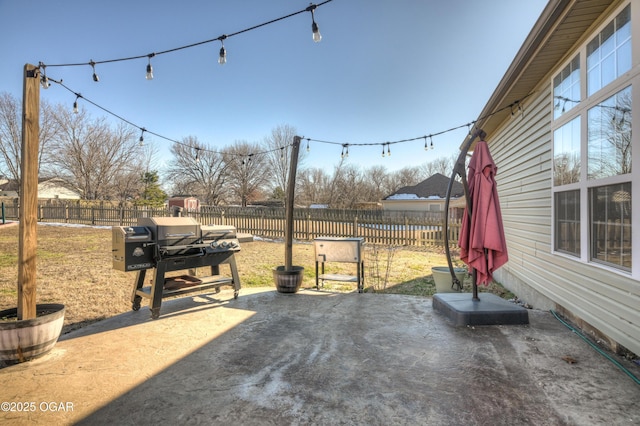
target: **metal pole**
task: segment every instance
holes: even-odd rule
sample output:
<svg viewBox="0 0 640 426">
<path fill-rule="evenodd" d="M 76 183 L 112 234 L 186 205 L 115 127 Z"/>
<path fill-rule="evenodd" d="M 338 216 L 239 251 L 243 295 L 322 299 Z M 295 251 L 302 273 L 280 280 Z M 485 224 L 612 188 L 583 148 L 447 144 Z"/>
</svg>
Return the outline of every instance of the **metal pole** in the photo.
<svg viewBox="0 0 640 426">
<path fill-rule="evenodd" d="M 444 241 L 447 260 L 452 278 L 452 285 L 456 284 L 460 290 L 462 285 L 457 278 L 454 271 L 449 246 L 448 224 L 449 204 L 453 185 L 456 175 L 459 175 L 462 179 L 467 208 L 468 216 L 471 217 L 472 207 L 469 192 L 468 183 L 466 179 L 465 162 L 466 157 L 471 146 L 476 137 L 485 138 L 487 133 L 479 129 L 466 141 L 456 162 L 447 190 L 445 201 Z M 477 284 L 477 271 L 472 267 L 473 300 L 479 300 Z"/>
<path fill-rule="evenodd" d="M 289 272 L 292 268 L 293 229 L 293 213 L 294 207 L 295 183 L 301 137 L 295 135 L 292 147 L 289 175 L 287 185 L 286 210 L 285 239 L 286 243 L 285 252 L 285 270 Z"/>
</svg>

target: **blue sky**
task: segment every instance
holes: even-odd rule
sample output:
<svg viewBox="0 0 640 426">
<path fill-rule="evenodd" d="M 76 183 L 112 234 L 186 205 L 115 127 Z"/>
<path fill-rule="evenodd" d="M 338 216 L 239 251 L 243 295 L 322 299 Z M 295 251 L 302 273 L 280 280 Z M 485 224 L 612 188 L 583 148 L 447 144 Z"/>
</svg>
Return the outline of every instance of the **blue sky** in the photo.
<svg viewBox="0 0 640 426">
<path fill-rule="evenodd" d="M 424 151 L 424 140 L 391 145 L 392 156 L 381 158 L 381 144 L 440 132 L 475 120 L 510 64 L 546 4 L 546 0 L 334 0 L 317 8 L 314 15 L 323 38 L 319 44 L 312 41 L 310 13 L 306 13 L 226 39 L 227 63 L 222 66 L 217 63 L 219 41 L 153 57 L 154 80 L 145 80 L 146 58 L 95 66 L 101 82 L 94 83 L 90 66 L 47 68 L 48 76 L 62 80 L 72 90 L 141 127 L 175 140 L 194 135 L 202 142 L 219 149 L 237 140 L 259 142 L 281 123 L 294 126 L 301 137 L 350 144 L 348 161 L 364 168 L 381 164 L 391 171 L 455 154 L 466 133 L 466 128 L 433 137 L 435 150 Z M 208 0 L 156 1 L 112 0 L 105 2 L 87 0 L 31 1 L 0 0 L 0 90 L 22 97 L 22 70 L 25 63 L 83 63 L 144 55 L 216 38 L 305 9 L 310 2 L 294 0 Z M 312 142 L 306 165 L 331 167 L 340 160 L 341 146 Z M 55 84 L 40 95 L 49 102 L 67 104 L 71 109 L 76 96 Z M 144 141 L 156 145 L 163 159 L 167 159 L 170 142 L 147 134 Z M 81 104 L 95 117 L 106 114 L 81 100 Z"/>
</svg>

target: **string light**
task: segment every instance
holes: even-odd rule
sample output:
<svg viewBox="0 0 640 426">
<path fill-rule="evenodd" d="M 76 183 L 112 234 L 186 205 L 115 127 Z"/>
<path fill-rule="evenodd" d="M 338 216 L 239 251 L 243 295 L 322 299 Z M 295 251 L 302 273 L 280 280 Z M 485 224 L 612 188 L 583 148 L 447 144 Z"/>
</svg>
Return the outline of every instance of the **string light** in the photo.
<svg viewBox="0 0 640 426">
<path fill-rule="evenodd" d="M 312 20 L 312 38 L 315 43 L 319 42 L 322 40 L 322 36 L 319 31 L 319 27 L 315 21 L 314 12 L 317 6 L 314 4 L 312 4 L 306 8 L 306 11 L 310 11 L 311 12 Z"/>
<path fill-rule="evenodd" d="M 211 39 L 201 41 L 194 43 L 160 51 L 156 51 L 153 55 L 158 55 L 172 53 L 177 51 L 195 47 L 208 43 L 217 41 L 221 41 L 227 38 L 245 33 L 295 16 L 303 13 L 312 12 L 312 22 L 313 40 L 319 42 L 322 37 L 320 34 L 318 26 L 315 22 L 314 11 L 317 7 L 324 5 L 334 0 L 325 0 L 317 4 L 311 4 L 306 8 L 272 20 L 243 29 L 233 33 L 224 35 Z M 99 61 L 93 61 L 81 63 L 72 63 L 50 64 L 46 65 L 41 62 L 39 67 L 44 68 L 44 66 L 55 67 L 65 67 L 91 65 L 93 71 L 93 75 L 94 81 L 98 82 L 99 79 L 95 71 L 95 65 L 99 64 L 110 63 L 133 60 L 144 58 L 150 55 L 138 55 L 134 56 L 110 59 Z"/>
<path fill-rule="evenodd" d="M 426 152 L 429 148 L 427 144 L 427 136 L 424 136 L 424 149 Z"/>
<path fill-rule="evenodd" d="M 151 58 L 155 56 L 155 53 L 152 53 L 148 55 L 148 63 L 146 67 L 146 79 L 148 80 L 152 80 L 153 78 L 153 69 L 151 63 Z"/>
<path fill-rule="evenodd" d="M 349 156 L 349 144 L 343 144 L 342 152 L 341 154 L 341 158 L 345 158 Z"/>
<path fill-rule="evenodd" d="M 76 94 L 76 98 L 73 105 L 73 113 L 77 113 L 76 114 L 79 112 L 78 105 L 78 99 L 82 97 L 81 94 L 77 93 Z"/>
<path fill-rule="evenodd" d="M 224 41 L 227 37 L 228 36 L 224 35 L 220 37 L 220 40 L 222 45 L 219 51 L 219 55 L 218 62 L 221 66 L 225 64 L 227 60 L 226 55 L 226 50 L 224 46 Z"/>
<path fill-rule="evenodd" d="M 310 141 L 328 144 L 341 144 L 346 150 L 345 154 L 348 154 L 348 146 L 353 145 L 360 146 L 382 145 L 381 157 L 391 156 L 390 145 L 393 143 L 401 143 L 414 141 L 420 139 L 424 139 L 426 144 L 426 138 L 429 138 L 429 148 L 434 150 L 433 137 L 460 129 L 466 126 L 470 135 L 471 133 L 471 125 L 475 126 L 478 121 L 484 120 L 507 109 L 513 110 L 514 107 L 521 105 L 522 101 L 535 93 L 530 91 L 530 93 L 506 106 L 496 110 L 474 121 L 425 136 L 421 136 L 409 139 L 398 140 L 392 142 L 388 141 L 383 143 L 378 142 L 374 143 L 342 143 L 316 139 L 306 138 L 307 142 L 307 151 L 310 151 Z M 68 91 L 76 95 L 76 101 L 80 98 L 109 114 L 132 126 L 139 128 L 141 130 L 140 145 L 143 145 L 144 137 L 144 133 L 148 132 L 158 137 L 179 145 L 189 146 L 183 142 L 152 132 L 143 127 L 141 127 L 75 92 L 64 84 L 62 80 L 48 79 L 52 82 L 56 83 Z M 280 157 L 284 161 L 284 149 L 292 144 L 285 146 L 276 148 L 255 154 L 265 154 L 279 150 L 281 151 Z M 625 119 L 625 113 L 631 112 L 630 110 L 618 107 L 602 106 L 602 107 L 615 109 L 623 112 L 620 122 L 624 123 Z M 236 155 L 244 155 L 242 154 L 231 154 L 224 152 L 206 150 L 217 154 Z M 385 154 L 385 144 L 388 148 Z M 565 100 L 575 102 L 569 99 Z M 199 151 L 204 148 L 198 148 Z M 41 67 L 45 66 L 41 63 Z"/>
<path fill-rule="evenodd" d="M 199 147 L 195 147 L 196 153 L 195 158 L 195 162 L 198 163 L 200 162 L 200 158 L 199 153 L 200 153 L 200 149 Z"/>
<path fill-rule="evenodd" d="M 520 106 L 519 101 L 514 101 L 516 102 L 512 103 L 511 110 L 511 115 L 514 116 L 515 114 L 514 109 L 515 107 L 515 111 L 520 111 L 522 115 L 523 111 L 521 105 Z M 563 108 L 562 112 L 564 112 L 564 106 L 563 104 Z M 565 102 L 566 104 L 566 101 Z"/>
<path fill-rule="evenodd" d="M 48 78 L 46 75 L 46 65 L 45 65 L 41 62 L 38 64 L 42 71 L 41 72 L 41 84 L 44 89 L 48 89 L 50 87 L 50 83 Z"/>
<path fill-rule="evenodd" d="M 94 82 L 99 82 L 99 78 L 95 70 L 95 67 L 96 63 L 92 60 L 90 60 L 89 64 L 92 68 L 93 73 L 92 77 Z"/>
</svg>

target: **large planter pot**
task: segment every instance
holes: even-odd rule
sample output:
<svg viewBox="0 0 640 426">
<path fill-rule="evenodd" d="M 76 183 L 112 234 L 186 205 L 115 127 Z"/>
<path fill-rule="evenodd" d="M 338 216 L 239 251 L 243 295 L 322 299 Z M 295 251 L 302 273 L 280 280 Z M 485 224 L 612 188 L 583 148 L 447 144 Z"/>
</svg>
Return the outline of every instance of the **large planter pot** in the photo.
<svg viewBox="0 0 640 426">
<path fill-rule="evenodd" d="M 432 267 L 432 274 L 435 282 L 436 288 L 436 293 L 444 293 L 459 292 L 460 290 L 453 288 L 453 281 L 450 270 L 448 266 L 444 266 L 442 267 Z M 462 286 L 463 281 L 468 271 L 464 268 L 454 268 L 454 273 L 456 277 L 459 281 Z"/>
<path fill-rule="evenodd" d="M 36 318 L 25 320 L 17 320 L 17 308 L 0 311 L 0 360 L 10 364 L 24 362 L 36 358 L 45 354 L 53 348 L 61 333 L 64 321 L 65 307 L 61 304 L 37 304 L 36 309 Z"/>
<path fill-rule="evenodd" d="M 298 266 L 292 266 L 290 270 L 286 270 L 285 266 L 278 266 L 272 270 L 277 291 L 281 293 L 296 293 L 299 289 L 302 283 L 303 279 L 304 267 Z"/>
</svg>

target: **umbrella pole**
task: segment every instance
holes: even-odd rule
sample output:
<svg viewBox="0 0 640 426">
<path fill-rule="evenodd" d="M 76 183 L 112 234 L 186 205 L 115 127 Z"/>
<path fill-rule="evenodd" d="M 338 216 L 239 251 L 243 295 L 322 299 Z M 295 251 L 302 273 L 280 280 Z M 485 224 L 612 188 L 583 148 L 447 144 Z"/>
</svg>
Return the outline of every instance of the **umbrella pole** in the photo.
<svg viewBox="0 0 640 426">
<path fill-rule="evenodd" d="M 456 175 L 461 176 L 467 207 L 467 212 L 470 217 L 472 209 L 465 169 L 465 160 L 472 143 L 478 135 L 483 140 L 486 136 L 486 132 L 479 128 L 468 140 L 464 145 L 455 164 L 447 190 L 445 200 L 444 240 L 445 250 L 448 264 L 452 278 L 452 284 L 456 284 L 461 291 L 463 283 L 459 283 L 454 271 L 449 248 L 448 221 L 449 211 L 449 204 L 453 185 Z M 477 273 L 476 268 L 472 268 L 473 301 L 478 301 Z"/>
</svg>

